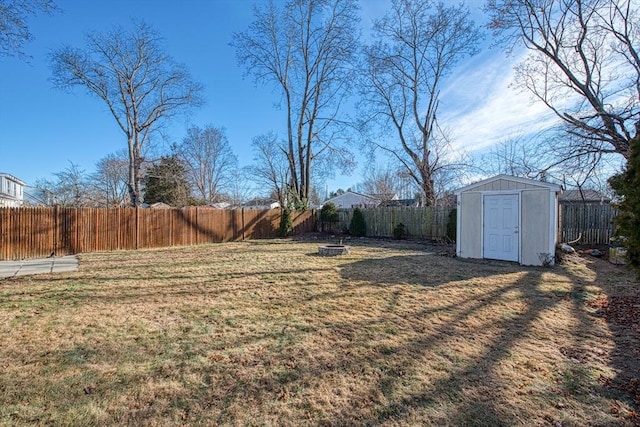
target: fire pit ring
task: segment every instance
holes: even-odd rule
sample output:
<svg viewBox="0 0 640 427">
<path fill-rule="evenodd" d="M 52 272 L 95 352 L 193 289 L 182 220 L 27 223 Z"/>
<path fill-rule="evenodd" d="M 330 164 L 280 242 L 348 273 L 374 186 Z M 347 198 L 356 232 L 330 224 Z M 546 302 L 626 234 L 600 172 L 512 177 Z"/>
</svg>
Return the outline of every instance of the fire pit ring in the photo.
<svg viewBox="0 0 640 427">
<path fill-rule="evenodd" d="M 327 244 L 329 245 L 319 246 L 318 251 L 319 255 L 324 256 L 335 256 L 340 255 L 349 254 L 349 247 L 344 245 L 334 244 Z"/>
</svg>

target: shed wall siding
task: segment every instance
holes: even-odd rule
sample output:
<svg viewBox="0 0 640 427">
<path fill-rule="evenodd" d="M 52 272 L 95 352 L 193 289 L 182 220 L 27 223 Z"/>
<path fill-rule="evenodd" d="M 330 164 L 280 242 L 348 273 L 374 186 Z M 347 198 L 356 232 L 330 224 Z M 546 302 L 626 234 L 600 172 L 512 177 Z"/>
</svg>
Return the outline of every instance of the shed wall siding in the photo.
<svg viewBox="0 0 640 427">
<path fill-rule="evenodd" d="M 461 194 L 462 208 L 459 213 L 461 222 L 460 225 L 461 228 L 459 238 L 461 243 L 459 256 L 463 258 L 482 258 L 482 214 L 482 194 L 474 192 L 470 192 Z"/>
<path fill-rule="evenodd" d="M 550 207 L 550 199 L 548 190 L 531 190 L 522 192 L 521 203 L 521 211 L 522 215 L 521 226 L 521 264 L 526 265 L 543 265 L 539 255 L 549 253 L 550 242 L 549 241 L 549 231 L 551 218 L 549 217 Z"/>
<path fill-rule="evenodd" d="M 520 263 L 524 265 L 543 265 L 541 254 L 550 255 L 553 263 L 553 254 L 555 250 L 557 222 L 557 194 L 561 191 L 561 187 L 555 184 L 504 175 L 497 176 L 475 183 L 460 189 L 456 192 L 459 207 L 457 224 L 458 236 L 456 243 L 456 249 L 458 256 L 466 258 L 483 258 L 483 197 L 491 194 L 498 195 L 519 194 L 519 230 L 518 239 Z"/>
<path fill-rule="evenodd" d="M 503 191 L 522 190 L 526 190 L 540 188 L 534 185 L 522 183 L 514 181 L 501 179 L 494 181 L 477 187 L 472 191 L 478 191 L 482 192 L 491 191 Z"/>
</svg>

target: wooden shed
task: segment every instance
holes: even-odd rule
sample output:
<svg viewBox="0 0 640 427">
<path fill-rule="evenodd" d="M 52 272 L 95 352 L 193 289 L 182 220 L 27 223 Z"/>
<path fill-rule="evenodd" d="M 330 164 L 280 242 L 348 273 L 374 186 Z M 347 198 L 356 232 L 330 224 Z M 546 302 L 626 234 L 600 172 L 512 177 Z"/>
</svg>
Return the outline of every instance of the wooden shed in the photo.
<svg viewBox="0 0 640 427">
<path fill-rule="evenodd" d="M 558 214 L 558 194 L 562 191 L 559 185 L 506 175 L 500 175 L 466 186 L 456 191 L 457 201 L 457 229 L 456 250 L 457 256 L 464 258 L 484 258 L 519 262 L 523 265 L 542 265 L 546 263 L 553 263 L 557 238 Z"/>
</svg>

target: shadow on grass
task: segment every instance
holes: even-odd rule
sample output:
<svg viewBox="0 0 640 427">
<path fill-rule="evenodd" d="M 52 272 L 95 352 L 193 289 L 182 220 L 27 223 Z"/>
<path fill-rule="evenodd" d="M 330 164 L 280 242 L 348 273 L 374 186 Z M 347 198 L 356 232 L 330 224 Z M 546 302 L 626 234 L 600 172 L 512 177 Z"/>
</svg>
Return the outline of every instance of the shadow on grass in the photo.
<svg viewBox="0 0 640 427">
<path fill-rule="evenodd" d="M 428 307 L 415 314 L 415 321 L 456 308 L 456 315 L 439 326 L 437 333 L 412 340 L 395 349 L 384 348 L 378 353 L 381 363 L 385 363 L 392 375 L 386 375 L 374 384 L 370 391 L 383 390 L 386 400 L 369 418 L 357 420 L 365 425 L 392 422 L 406 422 L 414 412 L 423 408 L 436 407 L 447 401 L 454 402 L 455 411 L 441 420 L 451 425 L 511 425 L 516 421 L 507 409 L 509 402 L 504 400 L 498 378 L 490 379 L 496 366 L 507 360 L 520 341 L 531 333 L 533 324 L 544 312 L 569 299 L 573 305 L 573 316 L 576 323 L 572 330 L 574 341 L 573 348 L 558 348 L 568 361 L 558 374 L 558 388 L 545 394 L 549 405 L 563 405 L 562 401 L 568 397 L 587 402 L 589 392 L 594 392 L 593 379 L 584 364 L 590 354 L 600 354 L 599 349 L 588 348 L 583 339 L 593 333 L 593 320 L 585 309 L 584 283 L 580 277 L 568 275 L 572 288 L 568 293 L 551 291 L 540 287 L 542 275 L 549 270 L 538 268 L 525 268 L 511 264 L 480 261 L 473 264 L 484 265 L 480 275 L 476 269 L 472 278 L 464 272 L 467 261 L 440 261 L 437 257 L 421 256 L 408 256 L 358 262 L 344 267 L 342 271 L 343 277 L 357 281 L 368 280 L 378 286 L 392 286 L 396 283 L 405 283 L 435 288 L 450 285 L 451 280 L 468 278 L 480 283 L 492 276 L 524 272 L 524 276 L 510 285 L 497 288 L 479 300 L 442 306 L 437 309 Z M 442 378 L 430 384 L 426 391 L 405 395 L 395 392 L 403 387 L 403 376 L 396 373 L 421 369 L 415 362 L 424 352 L 432 352 L 449 337 L 459 334 L 458 325 L 485 307 L 493 305 L 508 293 L 517 291 L 527 306 L 523 312 L 500 319 L 492 325 L 501 331 L 484 349 L 483 353 L 455 369 Z M 626 384 L 628 405 L 638 410 L 639 359 L 638 332 L 620 325 L 614 325 L 608 320 L 616 347 L 613 353 L 611 366 L 617 373 L 618 383 Z M 445 277 L 434 277 L 425 267 L 450 263 L 451 268 Z M 474 387 L 480 390 L 472 404 L 462 398 L 462 394 L 469 394 Z M 351 410 L 337 415 L 338 422 L 351 421 Z M 633 413 L 621 422 L 632 423 L 640 421 Z M 527 422 L 527 416 L 534 414 L 518 413 L 518 422 Z M 393 311 L 397 297 L 395 292 L 389 303 L 389 310 Z M 548 422 L 563 422 L 547 415 Z M 612 290 L 601 286 L 602 291 L 609 294 Z M 408 357 L 396 357 L 404 352 Z M 553 273 L 564 274 L 556 268 Z M 375 279 L 371 280 L 373 270 Z M 387 359 L 392 353 L 395 357 Z"/>
<path fill-rule="evenodd" d="M 354 321 L 350 319 L 324 322 L 303 333 L 329 333 L 335 338 L 336 351 L 330 360 L 321 357 L 315 362 L 297 360 L 290 345 L 281 349 L 282 360 L 294 361 L 290 365 L 258 377 L 239 375 L 237 385 L 232 388 L 233 398 L 226 397 L 222 404 L 225 409 L 219 422 L 235 422 L 231 407 L 244 399 L 262 401 L 274 394 L 285 395 L 311 386 L 322 376 L 340 374 L 362 376 L 369 385 L 367 389 L 349 396 L 349 403 L 329 414 L 316 414 L 320 419 L 320 423 L 346 425 L 374 425 L 390 423 L 410 423 L 415 412 L 426 408 L 437 412 L 439 406 L 448 405 L 454 410 L 439 418 L 443 423 L 455 425 L 511 425 L 515 422 L 526 422 L 533 413 L 519 413 L 517 419 L 503 407 L 508 406 L 500 392 L 500 379 L 494 374 L 495 366 L 507 359 L 516 343 L 530 333 L 531 325 L 541 313 L 557 304 L 558 299 L 537 287 L 544 271 L 533 269 L 522 272 L 515 266 L 506 264 L 488 266 L 485 278 L 491 277 L 496 271 L 502 274 L 520 273 L 520 279 L 457 305 L 446 305 L 438 309 L 427 307 L 412 314 L 409 323 L 415 322 L 414 338 L 398 344 L 375 345 L 380 336 L 371 337 L 373 347 L 369 353 L 358 355 L 359 347 L 366 344 L 367 330 L 384 331 L 384 325 L 393 323 L 388 316 L 393 316 L 401 291 L 392 292 L 385 311 L 380 317 Z M 447 354 L 446 343 L 451 337 L 461 334 L 458 325 L 475 316 L 483 309 L 496 303 L 508 293 L 517 293 L 527 307 L 516 316 L 499 316 L 492 326 L 500 331 L 478 355 L 462 362 L 456 361 L 454 352 Z M 332 293 L 325 293 L 311 299 L 339 300 L 349 298 L 358 287 L 384 286 L 397 281 L 431 287 L 450 285 L 448 276 L 426 278 L 416 271 L 385 273 L 371 271 L 380 266 L 388 266 L 388 260 L 367 260 L 342 266 L 341 275 L 353 285 Z M 454 369 L 447 370 L 445 375 L 428 383 L 428 388 L 419 391 L 405 392 L 407 380 L 421 370 L 418 362 L 426 352 L 452 358 Z M 424 333 L 419 328 L 425 317 L 453 310 L 455 314 L 435 328 L 433 333 Z M 400 257 L 402 262 L 429 261 L 421 257 Z M 474 403 L 467 394 L 477 388 Z M 386 333 L 391 337 L 397 332 L 389 326 Z M 362 283 L 366 277 L 375 279 Z M 471 335 L 461 338 L 474 340 Z M 313 404 L 307 410 L 313 412 Z M 469 331 L 474 334 L 482 331 Z"/>
<path fill-rule="evenodd" d="M 58 297 L 68 301 L 85 301 L 111 303 L 139 303 L 148 298 L 190 296 L 194 297 L 222 295 L 232 291 L 223 282 L 227 280 L 254 278 L 260 280 L 265 276 L 265 272 L 212 273 L 195 275 L 187 272 L 183 274 L 168 274 L 164 271 L 148 271 L 143 275 L 128 275 L 124 274 L 84 276 L 79 276 L 75 279 L 67 276 L 36 275 L 28 278 L 31 284 L 46 284 L 57 282 L 69 285 L 61 288 L 57 286 L 39 290 L 30 289 L 27 293 L 21 287 L 13 287 L 1 293 L 8 303 L 17 303 L 13 299 L 22 298 L 57 301 Z M 313 269 L 309 268 L 291 268 L 278 270 L 269 270 L 267 274 L 284 276 L 288 275 L 309 274 L 315 271 L 324 271 L 324 268 Z M 249 282 L 246 285 L 233 285 L 245 289 L 255 288 L 256 284 Z M 145 280 L 139 285 L 133 286 L 125 284 L 141 280 Z M 177 287 L 175 281 L 180 281 Z"/>
<path fill-rule="evenodd" d="M 368 259 L 333 259 L 320 266 L 303 265 L 286 268 L 289 261 L 253 273 L 169 274 L 160 270 L 148 273 L 143 287 L 126 285 L 141 278 L 124 274 L 79 278 L 92 282 L 91 289 L 74 289 L 67 297 L 118 305 L 133 302 L 144 303 L 165 294 L 183 305 L 181 298 L 212 298 L 192 312 L 188 304 L 175 311 L 155 305 L 150 316 L 169 323 L 152 329 L 146 324 L 126 323 L 116 336 L 105 339 L 89 327 L 61 348 L 45 356 L 43 367 L 84 368 L 84 383 L 71 375 L 58 388 L 61 395 L 71 389 L 83 405 L 100 405 L 105 396 L 136 403 L 120 409 L 113 404 L 107 411 L 110 423 L 153 423 L 164 418 L 171 423 L 216 424 L 246 424 L 254 418 L 256 424 L 375 425 L 387 424 L 416 425 L 428 420 L 432 425 L 508 425 L 541 423 L 540 410 L 555 408 L 544 420 L 551 425 L 580 424 L 572 410 L 556 409 L 567 403 L 589 406 L 589 393 L 600 393 L 586 369 L 572 359 L 594 353 L 587 343 L 594 329 L 593 316 L 584 309 L 584 280 L 561 269 L 524 268 L 511 263 L 466 261 L 417 253 L 384 255 L 376 252 Z M 574 339 L 551 356 L 565 362 L 556 373 L 555 389 L 535 390 L 528 407 L 512 402 L 514 385 L 500 369 L 511 363 L 523 342 L 539 340 L 539 320 L 559 306 L 571 306 L 571 332 Z M 621 375 L 632 375 L 632 366 L 623 357 L 634 349 L 631 335 L 613 338 L 617 346 L 611 362 Z M 336 270 L 337 279 L 328 284 L 313 281 L 313 274 Z M 232 290 L 223 285 L 224 276 L 233 279 L 254 278 L 254 283 L 238 283 Z M 123 295 L 106 295 L 100 287 L 110 281 L 123 281 L 114 288 Z M 285 278 L 277 284 L 262 280 L 265 273 Z M 46 290 L 36 296 L 56 300 L 62 295 Z M 223 293 L 234 300 L 221 308 L 216 305 Z M 97 368 L 117 366 L 116 372 L 106 377 Z M 9 304 L 20 294 L 3 295 Z M 262 288 L 261 300 L 252 292 L 254 287 Z M 169 282 L 186 280 L 178 290 Z M 553 339 L 554 331 L 544 331 L 544 339 Z M 569 291 L 554 283 L 566 280 Z M 179 319 L 170 324 L 168 313 Z"/>
<path fill-rule="evenodd" d="M 529 330 L 531 322 L 542 312 L 554 304 L 553 300 L 544 297 L 529 284 L 539 280 L 540 271 L 529 271 L 524 278 L 507 286 L 500 287 L 485 295 L 480 300 L 470 301 L 458 307 L 454 316 L 441 324 L 435 332 L 412 340 L 393 350 L 393 354 L 405 354 L 405 357 L 386 358 L 387 349 L 378 353 L 379 363 L 385 363 L 392 374 L 383 377 L 371 387 L 370 393 L 377 389 L 384 391 L 386 403 L 380 405 L 370 417 L 361 421 L 366 425 L 390 422 L 401 422 L 414 411 L 426 408 L 436 409 L 443 402 L 450 402 L 455 409 L 442 420 L 454 425 L 511 425 L 515 420 L 497 408 L 505 403 L 497 389 L 494 394 L 490 387 L 497 385 L 494 380 L 484 381 L 491 377 L 495 365 L 508 356 L 512 347 Z M 461 333 L 457 326 L 484 307 L 494 304 L 506 294 L 513 291 L 520 292 L 527 303 L 527 310 L 518 316 L 500 319 L 491 326 L 503 332 L 494 338 L 492 343 L 484 347 L 485 352 L 463 363 L 456 363 L 457 367 L 439 379 L 430 383 L 428 389 L 407 394 L 396 392 L 402 388 L 403 376 L 397 376 L 397 372 L 407 372 L 421 370 L 414 360 L 426 352 L 440 352 L 439 347 L 451 337 Z M 449 282 L 439 282 L 437 278 L 420 277 L 420 273 L 405 276 L 405 280 L 421 285 L 439 286 Z M 481 388 L 483 392 L 476 395 L 476 400 L 472 405 L 465 395 L 475 388 Z M 415 315 L 416 320 L 437 313 L 432 309 L 426 308 Z M 513 271 L 513 266 L 498 266 L 498 270 Z M 339 419 L 348 420 L 350 413 L 340 413 Z M 456 307 L 447 304 L 441 311 L 450 311 Z M 364 268 L 371 267 L 368 261 Z M 487 277 L 492 274 L 487 270 Z"/>
<path fill-rule="evenodd" d="M 585 325 L 591 324 L 602 318 L 606 323 L 615 347 L 610 352 L 606 349 L 594 349 L 585 348 L 580 335 L 576 334 L 574 346 L 562 350 L 570 361 L 569 370 L 579 371 L 579 364 L 586 361 L 591 357 L 607 358 L 615 373 L 613 377 L 602 375 L 599 379 L 602 392 L 616 399 L 625 400 L 634 409 L 635 414 L 630 417 L 640 426 L 640 290 L 632 272 L 625 270 L 623 266 L 612 265 L 603 259 L 585 258 L 574 255 L 573 262 L 585 265 L 594 276 L 588 281 L 575 275 L 571 278 L 573 286 L 571 293 L 574 315 Z M 585 297 L 588 286 L 597 288 L 599 295 L 589 300 Z M 571 375 L 568 381 L 571 385 Z"/>
</svg>

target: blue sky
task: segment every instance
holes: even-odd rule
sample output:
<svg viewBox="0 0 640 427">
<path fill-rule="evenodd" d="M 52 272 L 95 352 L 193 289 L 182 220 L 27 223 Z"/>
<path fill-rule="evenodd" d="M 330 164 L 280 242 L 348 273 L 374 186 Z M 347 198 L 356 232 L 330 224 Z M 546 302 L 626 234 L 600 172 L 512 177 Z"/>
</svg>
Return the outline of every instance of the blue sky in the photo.
<svg viewBox="0 0 640 427">
<path fill-rule="evenodd" d="M 280 96 L 269 87 L 256 87 L 250 78 L 244 79 L 242 69 L 237 65 L 233 48 L 229 46 L 233 33 L 246 29 L 251 21 L 253 0 L 194 0 L 181 2 L 164 0 L 55 0 L 62 12 L 51 16 L 36 16 L 29 20 L 30 30 L 36 39 L 24 48 L 31 58 L 27 62 L 18 58 L 0 57 L 0 172 L 9 173 L 32 185 L 39 178 L 52 178 L 51 174 L 65 169 L 72 161 L 88 172 L 93 172 L 95 163 L 107 155 L 126 147 L 126 140 L 102 101 L 87 94 L 80 88 L 67 92 L 52 88 L 47 52 L 63 44 L 84 47 L 84 34 L 90 31 L 106 31 L 119 24 L 128 26 L 131 18 L 142 18 L 163 37 L 169 54 L 188 67 L 194 78 L 204 84 L 206 105 L 186 118 L 175 120 L 165 130 L 167 144 L 181 140 L 188 125 L 212 125 L 226 128 L 227 137 L 242 167 L 251 161 L 251 138 L 269 130 L 282 131 L 283 114 L 274 107 Z M 507 58 L 499 49 L 489 49 L 487 39 L 484 49 L 479 55 L 461 62 L 450 78 L 442 96 L 441 117 L 453 134 L 454 144 L 470 152 L 486 149 L 497 142 L 552 118 L 542 106 L 530 104 L 528 95 L 509 87 L 515 58 Z M 383 15 L 389 0 L 361 0 L 364 30 L 370 26 L 371 19 Z M 362 180 L 360 168 L 348 176 L 338 176 L 327 182 L 328 189 L 347 188 Z M 466 1 L 481 25 L 484 18 L 480 10 L 481 0 Z"/>
</svg>

